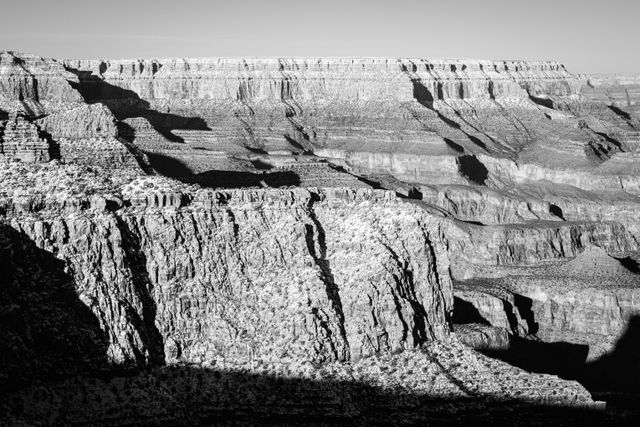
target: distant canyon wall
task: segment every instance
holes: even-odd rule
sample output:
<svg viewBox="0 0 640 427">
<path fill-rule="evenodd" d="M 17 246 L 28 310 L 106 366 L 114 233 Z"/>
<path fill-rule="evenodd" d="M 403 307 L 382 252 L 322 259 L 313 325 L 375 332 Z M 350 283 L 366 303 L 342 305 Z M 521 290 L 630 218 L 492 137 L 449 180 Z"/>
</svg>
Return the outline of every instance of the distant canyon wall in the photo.
<svg viewBox="0 0 640 427">
<path fill-rule="evenodd" d="M 547 94 L 564 96 L 578 93 L 579 81 L 556 62 L 445 60 L 440 61 L 400 59 L 296 58 L 292 59 L 180 59 L 158 60 L 90 60 L 66 61 L 65 66 L 80 72 L 80 78 L 98 77 L 116 87 L 135 92 L 140 98 L 151 101 L 202 100 L 236 100 L 250 102 L 292 100 L 309 102 L 322 101 L 368 102 L 393 100 L 401 102 L 412 101 L 417 92 L 424 91 L 424 95 L 433 100 L 517 97 L 527 97 L 526 90 L 534 95 Z M 118 95 L 117 90 L 110 93 L 108 89 L 95 87 L 92 95 L 103 100 Z"/>
</svg>

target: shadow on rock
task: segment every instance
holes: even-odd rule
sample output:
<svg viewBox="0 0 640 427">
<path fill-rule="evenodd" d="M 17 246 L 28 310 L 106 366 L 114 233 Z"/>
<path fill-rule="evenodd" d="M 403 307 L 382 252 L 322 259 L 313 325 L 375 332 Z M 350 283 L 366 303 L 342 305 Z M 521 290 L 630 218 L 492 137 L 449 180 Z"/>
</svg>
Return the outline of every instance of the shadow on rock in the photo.
<svg viewBox="0 0 640 427">
<path fill-rule="evenodd" d="M 0 412 L 4 419 L 15 422 L 37 423 L 44 419 L 56 425 L 201 425 L 236 424 L 257 425 L 416 425 L 426 423 L 434 425 L 458 425 L 462 422 L 472 425 L 540 425 L 545 421 L 552 421 L 557 425 L 574 425 L 606 421 L 611 415 L 602 411 L 523 402 L 516 400 L 503 401 L 499 399 L 438 397 L 415 393 L 394 387 L 382 387 L 355 381 L 301 379 L 283 376 L 182 366 L 174 366 L 148 370 L 133 376 L 87 380 L 73 379 L 39 388 L 40 393 L 27 392 L 15 393 Z"/>
<path fill-rule="evenodd" d="M 374 383 L 326 379 L 303 379 L 266 373 L 262 374 L 187 366 L 156 367 L 139 370 L 118 371 L 118 367 L 106 363 L 107 342 L 93 313 L 78 297 L 72 277 L 65 270 L 65 264 L 50 253 L 38 248 L 31 239 L 4 224 L 0 228 L 0 305 L 0 417 L 6 425 L 40 424 L 65 425 L 208 425 L 219 423 L 263 423 L 283 425 L 304 424 L 308 425 L 397 424 L 433 423 L 455 425 L 464 422 L 483 425 L 492 423 L 525 425 L 530 422 L 553 421 L 557 424 L 605 422 L 611 414 L 599 411 L 479 397 L 437 397 L 390 385 L 383 387 Z M 130 251 L 139 251 L 136 242 L 130 242 Z M 632 336 L 638 336 L 634 325 Z M 134 262 L 144 264 L 141 257 Z"/>
<path fill-rule="evenodd" d="M 625 120 L 631 120 L 631 118 L 630 114 L 625 111 L 614 105 L 609 105 L 608 108 L 615 114 L 621 118 Z"/>
<path fill-rule="evenodd" d="M 581 382 L 592 391 L 630 392 L 640 396 L 640 316 L 633 316 L 628 322 L 626 330 L 618 340 L 613 350 L 592 363 L 587 364 Z"/>
<path fill-rule="evenodd" d="M 640 316 L 634 316 L 629 321 L 625 331 L 618 340 L 612 351 L 592 362 L 586 362 L 589 350 L 588 345 L 565 342 L 544 342 L 531 339 L 512 336 L 510 347 L 507 351 L 481 351 L 487 355 L 493 357 L 530 372 L 552 374 L 568 380 L 576 380 L 589 390 L 597 399 L 606 401 L 613 407 L 627 411 L 632 410 L 635 415 L 640 415 L 640 339 Z"/>
<path fill-rule="evenodd" d="M 65 263 L 47 252 L 38 248 L 30 238 L 8 226 L 0 223 L 0 391 L 12 389 L 34 380 L 48 380 L 62 378 L 71 375 L 95 373 L 109 368 L 106 355 L 107 341 L 94 314 L 78 297 L 73 279 L 65 270 Z"/>
<path fill-rule="evenodd" d="M 204 187 L 215 189 L 226 189 L 260 187 L 268 187 L 273 188 L 295 186 L 299 186 L 301 181 L 298 174 L 292 171 L 273 171 L 269 165 L 257 163 L 255 172 L 247 171 L 212 170 L 196 174 L 183 162 L 172 157 L 147 151 L 146 155 L 152 168 L 161 175 L 173 178 L 188 184 L 198 184 Z"/>
<path fill-rule="evenodd" d="M 102 103 L 107 106 L 118 120 L 140 117 L 145 118 L 155 130 L 168 140 L 173 142 L 184 143 L 183 138 L 171 132 L 176 129 L 187 130 L 211 130 L 201 117 L 185 117 L 152 109 L 149 102 L 141 98 L 136 92 L 110 84 L 90 71 L 82 71 L 69 67 L 65 67 L 68 71 L 78 76 L 78 83 L 70 82 L 73 87 L 78 90 L 85 101 L 90 104 L 95 103 Z M 126 134 L 122 135 L 130 142 L 135 135 Z"/>
<path fill-rule="evenodd" d="M 478 310 L 473 304 L 458 297 L 454 297 L 454 304 L 453 315 L 451 320 L 453 324 L 479 324 L 489 326 L 491 325 L 489 321 L 482 316 Z"/>
<path fill-rule="evenodd" d="M 483 163 L 479 161 L 477 157 L 472 155 L 462 155 L 457 158 L 459 172 L 473 182 L 480 185 L 485 185 L 489 173 L 488 170 Z"/>
<path fill-rule="evenodd" d="M 222 189 L 256 187 L 269 187 L 273 188 L 293 186 L 298 186 L 300 182 L 299 176 L 295 172 L 289 171 L 263 172 L 258 173 L 243 171 L 228 171 L 212 170 L 195 175 L 192 179 L 193 182 L 209 188 L 218 188 Z"/>
<path fill-rule="evenodd" d="M 151 168 L 160 174 L 169 177 L 174 178 L 186 183 L 190 183 L 192 181 L 193 173 L 187 165 L 179 160 L 165 155 L 148 151 L 144 151 L 149 161 Z"/>
<path fill-rule="evenodd" d="M 578 379 L 583 372 L 589 349 L 588 345 L 575 344 L 564 342 L 557 342 L 549 343 L 521 337 L 512 336 L 509 350 L 496 352 L 488 351 L 483 353 L 530 372 L 550 374 L 557 375 L 565 379 Z"/>
</svg>

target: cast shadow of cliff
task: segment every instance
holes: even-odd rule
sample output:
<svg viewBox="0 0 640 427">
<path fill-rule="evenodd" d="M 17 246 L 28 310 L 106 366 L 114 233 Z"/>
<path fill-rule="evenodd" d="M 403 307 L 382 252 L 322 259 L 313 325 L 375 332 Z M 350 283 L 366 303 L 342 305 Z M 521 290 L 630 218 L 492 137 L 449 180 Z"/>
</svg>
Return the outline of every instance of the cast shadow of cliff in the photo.
<svg viewBox="0 0 640 427">
<path fill-rule="evenodd" d="M 640 402 L 640 316 L 634 316 L 629 320 L 626 328 L 610 352 L 593 361 L 587 361 L 590 346 L 566 342 L 544 342 L 522 337 L 512 337 L 509 351 L 482 351 L 487 355 L 501 360 L 530 372 L 557 375 L 565 379 L 578 381 L 600 400 L 605 400 L 615 406 L 638 409 Z"/>
<path fill-rule="evenodd" d="M 255 374 L 246 371 L 203 368 L 185 365 L 175 365 L 141 372 L 137 375 L 85 379 L 72 378 L 50 387 L 49 392 L 36 400 L 33 393 L 15 394 L 0 412 L 4 418 L 29 424 L 45 419 L 56 425 L 193 425 L 201 426 L 226 425 L 426 425 L 539 425 L 543 422 L 558 422 L 562 425 L 581 425 L 609 421 L 612 414 L 600 410 L 549 404 L 537 404 L 515 399 L 433 396 L 410 392 L 398 387 L 383 387 L 357 381 L 304 379 L 267 373 Z M 67 401 L 82 399 L 82 408 L 68 407 Z"/>
<path fill-rule="evenodd" d="M 456 161 L 458 166 L 459 173 L 474 183 L 480 185 L 485 185 L 489 175 L 489 172 L 485 165 L 474 155 L 462 155 L 457 157 Z"/>
<path fill-rule="evenodd" d="M 146 155 L 152 168 L 162 175 L 173 178 L 188 184 L 198 184 L 204 187 L 214 189 L 253 188 L 257 187 L 272 188 L 299 186 L 301 182 L 298 174 L 293 171 L 272 171 L 270 167 L 258 164 L 255 171 L 229 170 L 211 170 L 199 173 L 195 173 L 184 163 L 177 159 L 158 153 L 147 151 Z"/>
<path fill-rule="evenodd" d="M 299 186 L 300 182 L 299 175 L 292 171 L 280 171 L 270 172 L 262 171 L 258 172 L 213 170 L 194 175 L 191 181 L 207 188 L 223 189 L 261 187 L 266 188 L 277 188 L 295 186 Z"/>
<path fill-rule="evenodd" d="M 471 303 L 460 298 L 454 296 L 454 306 L 451 321 L 452 323 L 457 325 L 470 324 L 478 324 L 487 326 L 491 326 L 490 322 L 482 316 L 478 309 Z"/>
<path fill-rule="evenodd" d="M 608 105 L 609 110 L 621 118 L 627 121 L 631 121 L 631 116 L 629 113 L 614 105 Z"/>
<path fill-rule="evenodd" d="M 78 82 L 70 82 L 71 86 L 79 92 L 85 101 L 90 104 L 97 103 L 102 103 L 110 110 L 119 121 L 129 118 L 141 117 L 147 120 L 154 129 L 169 141 L 179 143 L 184 143 L 183 138 L 174 134 L 172 130 L 211 130 L 205 121 L 199 117 L 185 117 L 152 109 L 150 103 L 142 98 L 134 91 L 110 84 L 90 71 L 82 71 L 67 66 L 66 70 L 78 76 Z M 123 136 L 128 142 L 132 142 L 133 136 L 125 132 Z"/>
<path fill-rule="evenodd" d="M 640 398 L 640 316 L 636 315 L 630 318 L 624 332 L 617 341 L 613 350 L 594 361 L 586 364 L 581 380 L 590 390 L 629 393 L 635 394 L 636 398 Z"/>
<path fill-rule="evenodd" d="M 430 90 L 423 84 L 421 78 L 413 77 L 405 67 L 404 71 L 411 80 L 413 88 L 413 98 L 420 104 L 436 114 L 437 117 L 448 126 L 462 133 L 472 142 L 483 149 L 487 148 L 485 143 L 479 138 L 466 131 L 462 128 L 461 124 L 449 118 L 436 109 L 434 105 L 434 97 Z M 474 126 L 463 118 L 458 111 L 453 110 L 458 118 L 475 131 L 483 134 L 493 142 L 493 138 Z M 442 90 L 442 83 L 437 83 L 437 99 L 443 99 L 444 97 Z"/>
<path fill-rule="evenodd" d="M 544 342 L 530 338 L 511 336 L 509 349 L 502 351 L 482 351 L 487 355 L 493 357 L 530 372 L 557 375 L 565 379 L 578 379 L 584 370 L 589 349 L 588 345 L 575 344 L 567 342 Z"/>
<path fill-rule="evenodd" d="M 110 368 L 106 358 L 107 340 L 99 326 L 98 320 L 89 308 L 79 299 L 73 278 L 65 271 L 65 263 L 48 252 L 38 248 L 29 237 L 4 224 L 0 225 L 0 391 L 9 390 L 34 380 L 53 380 L 76 374 L 101 372 Z"/>
</svg>

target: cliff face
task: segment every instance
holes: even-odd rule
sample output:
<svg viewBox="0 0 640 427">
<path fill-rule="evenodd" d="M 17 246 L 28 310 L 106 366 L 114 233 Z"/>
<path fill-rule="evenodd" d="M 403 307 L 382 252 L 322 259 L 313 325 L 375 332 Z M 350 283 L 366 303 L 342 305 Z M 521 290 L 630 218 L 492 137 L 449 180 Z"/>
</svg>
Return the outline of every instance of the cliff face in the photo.
<svg viewBox="0 0 640 427">
<path fill-rule="evenodd" d="M 579 82 L 558 63 L 547 62 L 451 60 L 347 58 L 283 58 L 278 59 L 185 59 L 147 60 L 91 60 L 65 61 L 67 67 L 98 77 L 119 88 L 132 91 L 144 100 L 167 100 L 173 103 L 179 100 L 238 100 L 250 102 L 271 101 L 279 102 L 288 99 L 308 102 L 329 97 L 335 101 L 358 102 L 395 100 L 400 101 L 412 101 L 414 97 L 414 81 L 420 81 L 436 100 L 515 97 L 527 98 L 527 90 L 534 94 L 570 95 L 578 92 Z M 119 98 L 118 90 L 103 90 L 95 84 L 93 95 L 102 99 Z M 88 74 L 80 74 L 80 78 L 85 77 L 90 82 Z"/>
<path fill-rule="evenodd" d="M 153 362 L 211 362 L 228 359 L 240 365 L 260 359 L 327 361 L 342 361 L 412 347 L 447 335 L 446 315 L 451 309 L 451 290 L 446 253 L 438 233 L 440 219 L 398 201 L 388 192 L 324 190 L 201 192 L 172 199 L 135 196 L 135 181 L 117 202 L 93 198 L 87 210 L 50 217 L 47 208 L 14 216 L 10 223 L 15 230 L 32 240 L 35 245 L 66 261 L 81 300 L 91 309 L 107 339 L 109 361 L 120 364 L 145 364 Z M 4 207 L 14 213 L 18 208 Z M 116 208 L 130 203 L 130 208 Z"/>
<path fill-rule="evenodd" d="M 27 162 L 37 163 L 46 162 L 51 160 L 53 148 L 51 141 L 40 131 L 37 125 L 31 123 L 22 116 L 18 115 L 14 115 L 8 120 L 0 123 L 0 155 L 9 159 L 15 159 Z"/>
<path fill-rule="evenodd" d="M 71 83 L 75 80 L 73 74 L 67 72 L 62 64 L 54 60 L 40 58 L 32 55 L 18 54 L 12 52 L 2 51 L 0 55 L 0 92 L 2 96 L 16 101 L 57 102 L 80 102 L 83 98 L 72 88 Z"/>
</svg>

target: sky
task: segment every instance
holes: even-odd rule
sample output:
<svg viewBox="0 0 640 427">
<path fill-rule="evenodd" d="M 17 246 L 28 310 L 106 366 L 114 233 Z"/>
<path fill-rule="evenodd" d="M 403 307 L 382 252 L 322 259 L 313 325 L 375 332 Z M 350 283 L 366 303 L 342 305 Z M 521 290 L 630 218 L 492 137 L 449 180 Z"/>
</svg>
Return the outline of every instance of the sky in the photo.
<svg viewBox="0 0 640 427">
<path fill-rule="evenodd" d="M 266 0 L 28 0 L 4 1 L 0 13 L 0 50 L 11 50 L 58 58 L 238 57 L 339 56 L 558 60 L 574 73 L 611 73 L 640 74 L 640 0 Z"/>
</svg>

